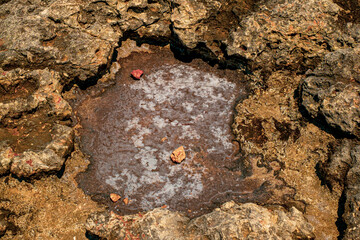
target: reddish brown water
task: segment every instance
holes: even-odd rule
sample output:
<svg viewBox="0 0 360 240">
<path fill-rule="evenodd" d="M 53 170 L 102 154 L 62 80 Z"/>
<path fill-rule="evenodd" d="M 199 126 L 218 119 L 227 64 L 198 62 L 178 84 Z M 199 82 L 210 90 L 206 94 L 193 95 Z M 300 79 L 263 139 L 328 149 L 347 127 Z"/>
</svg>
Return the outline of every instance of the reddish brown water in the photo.
<svg viewBox="0 0 360 240">
<path fill-rule="evenodd" d="M 256 180 L 244 180 L 238 167 L 237 159 L 238 147 L 232 141 L 231 126 L 233 115 L 233 109 L 237 99 L 245 96 L 245 87 L 241 82 L 241 75 L 233 71 L 217 70 L 198 60 L 188 65 L 174 59 L 169 52 L 164 51 L 160 54 L 134 54 L 121 62 L 122 69 L 115 85 L 96 97 L 87 97 L 76 109 L 82 126 L 81 135 L 81 148 L 91 156 L 92 162 L 87 172 L 79 176 L 79 186 L 95 199 L 109 205 L 111 210 L 125 214 L 148 210 L 165 205 L 170 208 L 185 212 L 190 216 L 196 216 L 209 211 L 219 204 L 232 199 L 243 201 L 253 197 L 251 192 L 261 184 Z M 180 164 L 174 164 L 170 159 L 171 152 L 180 146 L 184 146 L 187 158 Z M 117 193 L 123 198 L 127 198 L 131 201 L 125 205 L 122 200 L 113 204 L 109 198 L 109 193 Z M 129 75 L 132 70 L 139 68 L 146 73 L 139 81 L 133 80 Z"/>
</svg>

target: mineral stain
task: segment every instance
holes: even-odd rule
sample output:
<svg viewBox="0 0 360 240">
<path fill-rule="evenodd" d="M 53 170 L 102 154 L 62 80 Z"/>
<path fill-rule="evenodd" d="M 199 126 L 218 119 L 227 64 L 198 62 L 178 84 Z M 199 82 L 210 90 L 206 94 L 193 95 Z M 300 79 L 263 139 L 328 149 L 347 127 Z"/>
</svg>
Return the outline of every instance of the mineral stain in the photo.
<svg viewBox="0 0 360 240">
<path fill-rule="evenodd" d="M 96 97 L 89 96 L 75 107 L 82 128 L 80 132 L 82 150 L 92 156 L 88 171 L 78 177 L 79 186 L 94 199 L 107 204 L 111 210 L 124 214 L 134 213 L 148 210 L 166 205 L 173 210 L 180 210 L 191 216 L 196 216 L 210 211 L 221 203 L 233 199 L 241 201 L 252 198 L 251 193 L 261 184 L 256 180 L 245 180 L 240 170 L 234 171 L 228 170 L 238 161 L 238 146 L 232 141 L 231 126 L 233 115 L 233 108 L 237 100 L 246 95 L 245 87 L 241 82 L 241 75 L 235 71 L 213 69 L 205 63 L 196 60 L 191 63 L 183 63 L 171 56 L 171 52 L 164 50 L 160 53 L 146 54 L 135 53 L 120 62 L 121 68 L 115 85 Z M 171 154 L 179 146 L 184 146 L 187 159 L 180 164 L 173 163 L 170 158 Z M 133 80 L 129 75 L 130 70 L 140 66 L 145 71 L 140 81 Z M 122 200 L 114 203 L 109 198 L 110 193 L 116 193 L 129 200 L 125 205 Z"/>
</svg>

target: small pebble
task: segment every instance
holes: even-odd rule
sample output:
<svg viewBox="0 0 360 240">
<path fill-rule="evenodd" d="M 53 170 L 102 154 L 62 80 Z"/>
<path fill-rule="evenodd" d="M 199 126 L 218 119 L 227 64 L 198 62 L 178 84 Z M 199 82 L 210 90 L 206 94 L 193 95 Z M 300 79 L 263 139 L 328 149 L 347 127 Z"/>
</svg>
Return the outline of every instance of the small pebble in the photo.
<svg viewBox="0 0 360 240">
<path fill-rule="evenodd" d="M 180 147 L 173 151 L 173 153 L 171 155 L 171 160 L 176 163 L 181 163 L 186 157 L 185 151 L 183 146 L 180 146 Z"/>
<path fill-rule="evenodd" d="M 110 194 L 110 198 L 113 202 L 117 202 L 121 197 L 120 195 L 113 193 Z"/>
<path fill-rule="evenodd" d="M 131 72 L 131 76 L 136 79 L 139 80 L 143 74 L 145 72 L 139 69 L 136 70 L 134 70 Z"/>
</svg>

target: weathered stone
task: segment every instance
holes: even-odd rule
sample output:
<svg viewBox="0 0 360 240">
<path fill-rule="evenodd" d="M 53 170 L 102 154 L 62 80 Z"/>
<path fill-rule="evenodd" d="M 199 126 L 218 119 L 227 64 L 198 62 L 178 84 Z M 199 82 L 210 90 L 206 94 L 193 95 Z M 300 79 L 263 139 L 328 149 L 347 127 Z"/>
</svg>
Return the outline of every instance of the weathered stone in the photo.
<svg viewBox="0 0 360 240">
<path fill-rule="evenodd" d="M 73 15 L 80 7 L 80 2 L 68 1 L 47 2 L 35 0 L 25 3 L 22 1 L 11 1 L 2 5 L 0 12 L 0 16 L 5 16 L 0 23 L 1 32 L 0 37 L 2 44 L 0 54 L 0 67 L 6 70 L 13 69 L 17 67 L 32 68 L 36 67 L 41 68 L 47 67 L 59 70 L 72 77 L 78 77 L 81 81 L 93 76 L 102 70 L 110 61 L 115 43 L 98 38 L 80 29 L 67 27 L 62 19 Z"/>
<path fill-rule="evenodd" d="M 178 6 L 172 10 L 171 20 L 174 25 L 174 31 L 184 45 L 190 48 L 195 48 L 199 42 L 203 42 L 205 33 L 208 31 L 208 25 L 203 24 L 203 21 L 207 19 L 212 15 L 216 15 L 216 12 L 219 11 L 222 5 L 220 1 L 217 0 L 203 1 L 179 0 L 181 1 L 175 1 Z"/>
<path fill-rule="evenodd" d="M 176 212 L 172 212 L 166 209 L 158 208 L 145 214 L 142 218 L 135 222 L 134 227 L 140 236 L 146 239 L 166 239 L 173 240 L 180 239 L 178 240 L 186 239 L 186 235 L 187 233 L 185 227 L 189 220 L 188 218 Z"/>
<path fill-rule="evenodd" d="M 9 172 L 14 154 L 13 150 L 4 142 L 1 142 L 0 145 L 0 176 Z"/>
<path fill-rule="evenodd" d="M 140 214 L 121 216 L 111 212 L 100 212 L 90 215 L 85 226 L 88 231 L 93 234 L 110 240 L 117 240 L 129 238 L 130 239 L 140 237 L 143 239 L 184 239 L 184 229 L 189 219 L 177 213 L 164 209 L 158 208 L 149 212 L 144 215 Z"/>
<path fill-rule="evenodd" d="M 289 0 L 285 1 L 267 1 L 262 4 L 260 3 L 255 11 L 245 17 L 238 15 L 239 20 L 239 24 L 235 26 L 225 44 L 227 45 L 226 51 L 229 56 L 239 56 L 251 61 L 254 69 L 259 68 L 266 71 L 265 65 L 268 68 L 283 68 L 304 71 L 308 68 L 313 68 L 319 61 L 320 57 L 330 50 L 338 49 L 345 45 L 350 46 L 354 43 L 354 39 L 342 33 L 335 20 L 340 8 L 334 2 L 327 0 Z"/>
<path fill-rule="evenodd" d="M 345 210 L 343 218 L 347 226 L 345 232 L 344 239 L 348 240 L 352 239 L 356 239 L 360 234 L 360 230 L 359 226 L 360 222 L 360 144 L 351 149 L 351 157 L 352 161 L 351 165 L 352 165 L 346 176 L 346 184 L 347 184 L 345 192 L 346 195 Z"/>
<path fill-rule="evenodd" d="M 233 130 L 242 150 L 244 155 L 239 165 L 246 176 L 250 176 L 262 170 L 272 169 L 274 177 L 270 184 L 264 184 L 264 189 L 269 192 L 270 197 L 268 201 L 278 203 L 280 198 L 287 205 L 294 206 L 304 211 L 306 216 L 312 224 L 316 225 L 314 232 L 317 238 L 322 239 L 331 236 L 335 238 L 338 234 L 335 224 L 337 217 L 338 195 L 333 195 L 328 189 L 323 187 L 316 173 L 315 168 L 318 162 L 326 162 L 329 154 L 328 144 L 333 142 L 335 138 L 311 124 L 305 123 L 301 120 L 302 116 L 298 108 L 297 100 L 294 98 L 301 76 L 296 76 L 287 71 L 275 71 L 266 79 L 267 89 L 255 89 L 253 94 L 239 103 L 236 107 L 237 112 L 234 117 Z"/>
<path fill-rule="evenodd" d="M 326 163 L 320 165 L 320 173 L 327 184 L 335 194 L 337 194 L 339 198 L 343 193 L 344 199 L 340 199 L 339 206 L 341 208 L 342 218 L 346 227 L 341 227 L 344 235 L 343 239 L 356 239 L 360 233 L 360 229 L 358 228 L 360 221 L 360 209 L 359 211 L 360 201 L 360 146 L 350 140 L 346 139 L 339 142 L 334 148 L 333 152 Z"/>
<path fill-rule="evenodd" d="M 339 195 L 339 198 L 344 189 L 346 182 L 346 176 L 348 171 L 351 167 L 352 161 L 350 154 L 351 150 L 353 144 L 348 140 L 343 140 L 337 145 L 330 147 L 334 149 L 332 154 L 330 155 L 328 160 L 324 163 L 320 163 L 319 168 L 319 173 L 326 182 L 331 190 Z"/>
<path fill-rule="evenodd" d="M 55 152 L 49 149 L 45 149 L 44 151 L 38 152 L 28 151 L 24 152 L 19 156 L 14 157 L 12 162 L 11 169 L 11 173 L 12 173 L 20 177 L 28 177 L 39 174 L 44 172 L 55 171 L 59 171 L 64 163 L 64 159 L 60 158 Z"/>
<path fill-rule="evenodd" d="M 359 106 L 360 102 L 360 48 L 339 50 L 326 55 L 322 63 L 313 71 L 309 71 L 305 80 L 301 85 L 301 104 L 307 111 L 312 118 L 319 118 L 324 119 L 329 126 L 350 135 L 354 135 L 360 138 L 360 110 Z"/>
<path fill-rule="evenodd" d="M 220 209 L 216 209 L 211 213 L 205 215 L 191 221 L 188 226 L 187 229 L 194 238 L 206 237 L 209 239 L 290 239 L 314 239 L 313 228 L 307 221 L 300 211 L 293 207 L 288 212 L 282 208 L 268 209 L 252 203 L 249 203 L 238 205 L 233 202 L 229 202 L 222 205 Z"/>
<path fill-rule="evenodd" d="M 87 230 L 93 234 L 109 239 L 123 239 L 127 237 L 140 237 L 143 239 L 204 239 L 250 239 L 310 239 L 314 238 L 313 227 L 309 224 L 300 211 L 293 207 L 288 211 L 281 207 L 276 207 L 270 209 L 250 203 L 239 205 L 233 202 L 229 202 L 224 204 L 210 213 L 190 221 L 189 219 L 175 212 L 160 208 L 152 210 L 144 215 L 137 215 L 119 216 L 113 213 L 102 212 L 91 215 L 88 219 L 86 225 Z"/>
<path fill-rule="evenodd" d="M 61 119 L 70 117 L 72 111 L 70 106 L 61 96 L 61 92 L 63 87 L 60 83 L 61 79 L 60 74 L 56 72 L 47 69 L 43 70 L 26 71 L 21 69 L 16 69 L 6 72 L 6 74 L 0 75 L 0 86 L 2 87 L 6 84 L 10 90 L 12 86 L 17 86 L 18 81 L 26 83 L 32 81 L 34 86 L 33 90 L 29 89 L 30 93 L 23 96 L 15 91 L 13 90 L 5 91 L 3 97 L 5 97 L 4 101 L 0 101 L 0 120 L 1 120 L 10 114 L 13 115 L 19 114 L 25 112 L 30 112 L 37 108 L 46 104 L 49 104 L 51 108 L 48 115 L 55 115 Z"/>
<path fill-rule="evenodd" d="M 19 177 L 30 177 L 30 176 L 48 172 L 58 172 L 62 167 L 66 157 L 72 149 L 73 145 L 73 130 L 69 127 L 58 124 L 54 126 L 53 133 L 53 140 L 46 146 L 44 150 L 35 152 L 30 150 L 24 152 L 20 154 L 16 153 L 3 142 L 0 151 L 0 175 L 5 174 L 11 171 L 11 173 Z"/>
<path fill-rule="evenodd" d="M 74 133 L 73 129 L 67 126 L 56 124 L 53 128 L 52 134 L 52 139 L 53 139 L 46 147 L 46 149 L 50 149 L 54 151 L 59 157 L 64 158 L 68 156 L 71 152 L 73 149 L 73 143 Z"/>
<path fill-rule="evenodd" d="M 13 157 L 10 171 L 13 174 L 20 177 L 29 177 L 33 175 L 37 175 L 41 173 L 52 172 L 56 172 L 60 170 L 64 164 L 66 155 L 69 154 L 73 146 L 73 130 L 69 127 L 61 125 L 55 125 L 54 128 L 53 140 L 46 146 L 44 150 L 36 152 L 32 151 L 26 151 L 18 155 Z"/>
<path fill-rule="evenodd" d="M 308 72 L 301 88 L 302 105 L 312 118 L 323 118 L 327 125 L 349 135 L 360 136 L 358 131 L 359 73 L 358 49 L 338 50 L 344 48 L 354 48 L 360 40 L 359 5 L 356 1 L 335 0 L 235 1 L 203 0 L 150 1 L 142 0 L 121 1 L 67 0 L 28 0 L 2 0 L 0 4 L 0 124 L 8 120 L 48 110 L 56 135 L 41 151 L 28 150 L 17 157 L 9 143 L 0 145 L 0 175 L 11 171 L 22 178 L 61 167 L 65 158 L 72 150 L 72 130 L 67 127 L 55 125 L 55 121 L 68 120 L 72 110 L 61 96 L 63 84 L 96 77 L 103 74 L 110 65 L 113 51 L 120 39 L 133 38 L 138 44 L 150 39 L 167 43 L 172 39 L 180 50 L 186 52 L 190 49 L 206 49 L 192 52 L 211 59 L 232 59 L 241 65 L 246 64 L 249 81 L 264 88 L 238 104 L 234 127 L 236 137 L 245 156 L 236 167 L 244 170 L 246 176 L 256 173 L 269 177 L 260 190 L 270 196 L 268 202 L 288 205 L 290 212 L 280 208 L 269 209 L 251 204 L 238 205 L 229 203 L 209 214 L 192 221 L 178 214 L 157 208 L 143 216 L 119 216 L 111 214 L 99 219 L 90 232 L 112 239 L 139 237 L 153 239 L 228 238 L 239 235 L 239 228 L 246 235 L 246 226 L 251 226 L 259 232 L 248 233 L 253 238 L 308 238 L 325 239 L 337 237 L 336 222 L 340 189 L 345 188 L 346 199 L 344 220 L 348 226 L 345 232 L 345 239 L 356 239 L 359 235 L 358 149 L 345 141 L 333 149 L 328 149 L 329 143 L 337 141 L 330 135 L 304 120 L 297 107 L 296 90 L 302 74 L 308 69 L 314 69 L 325 54 L 333 51 L 314 72 Z M 16 222 L 22 227 L 17 236 L 9 234 L 5 239 L 55 238 L 59 239 L 80 238 L 85 234 L 81 222 L 92 208 L 82 209 L 85 196 L 81 193 L 74 196 L 73 182 L 59 181 L 56 177 L 38 181 L 32 186 L 24 181 L 20 182 L 8 176 L 0 179 L 0 205 L 17 210 Z M 323 169 L 332 192 L 321 184 L 315 173 L 316 163 Z M 84 169 L 84 156 L 81 161 L 73 159 L 66 176 L 76 175 L 76 169 Z M 304 211 L 304 216 L 316 227 L 312 231 L 303 217 L 292 205 Z M 0 237 L 10 227 L 0 218 Z M 275 225 L 265 226 L 259 220 Z M 244 223 L 236 225 L 228 219 Z M 33 71 L 15 69 L 18 67 Z M 248 213 L 256 213 L 257 217 Z"/>
<path fill-rule="evenodd" d="M 117 2 L 116 7 L 117 10 L 122 17 L 119 21 L 120 29 L 125 32 L 128 31 L 134 31 L 138 29 L 143 26 L 150 26 L 153 24 L 158 24 L 162 21 L 169 19 L 169 14 L 170 6 L 167 1 L 153 1 L 140 0 L 136 1 L 125 1 Z M 160 33 L 164 33 L 165 35 L 169 35 L 171 29 L 165 30 L 156 31 L 156 26 L 154 30 L 150 27 L 147 32 L 144 28 L 142 35 L 146 32 L 151 36 L 151 32 L 156 34 Z M 162 37 L 162 35 L 154 35 L 154 37 Z M 112 6 L 115 7 L 115 4 Z M 170 24 L 170 22 L 167 23 Z"/>
<path fill-rule="evenodd" d="M 6 221 L 9 214 L 8 211 L 6 211 L 2 209 L 0 209 L 0 237 L 2 237 L 6 232 L 9 227 L 10 224 Z"/>
<path fill-rule="evenodd" d="M 118 21 L 121 17 L 118 11 L 113 7 L 109 5 L 106 1 L 78 0 L 60 0 L 51 5 L 40 14 L 49 18 L 58 23 L 63 23 L 73 28 L 75 28 L 87 33 L 92 36 L 94 36 L 99 39 L 115 43 L 117 43 L 119 38 L 122 37 L 122 32 L 119 28 Z"/>
</svg>

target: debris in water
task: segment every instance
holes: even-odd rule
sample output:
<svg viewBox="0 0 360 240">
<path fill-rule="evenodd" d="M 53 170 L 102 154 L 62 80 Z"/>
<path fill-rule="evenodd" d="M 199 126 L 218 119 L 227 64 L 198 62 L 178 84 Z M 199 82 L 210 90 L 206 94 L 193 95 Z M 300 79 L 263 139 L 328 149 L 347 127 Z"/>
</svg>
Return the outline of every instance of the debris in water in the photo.
<svg viewBox="0 0 360 240">
<path fill-rule="evenodd" d="M 173 153 L 171 155 L 171 160 L 176 163 L 181 163 L 186 157 L 185 151 L 183 146 L 180 146 L 180 147 L 173 151 Z"/>
<path fill-rule="evenodd" d="M 136 70 L 134 70 L 131 72 L 131 76 L 136 79 L 139 80 L 143 74 L 145 72 L 139 69 Z"/>
<path fill-rule="evenodd" d="M 110 194 L 110 198 L 113 202 L 117 202 L 121 197 L 120 195 L 113 193 Z"/>
<path fill-rule="evenodd" d="M 129 202 L 129 199 L 128 198 L 124 198 L 123 201 L 126 206 Z"/>
</svg>

